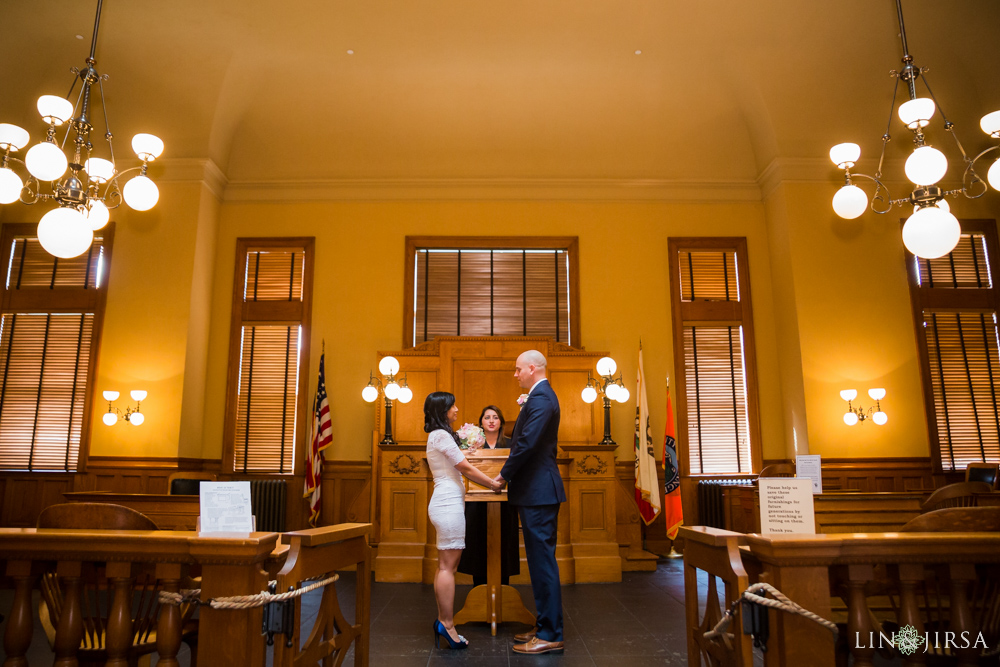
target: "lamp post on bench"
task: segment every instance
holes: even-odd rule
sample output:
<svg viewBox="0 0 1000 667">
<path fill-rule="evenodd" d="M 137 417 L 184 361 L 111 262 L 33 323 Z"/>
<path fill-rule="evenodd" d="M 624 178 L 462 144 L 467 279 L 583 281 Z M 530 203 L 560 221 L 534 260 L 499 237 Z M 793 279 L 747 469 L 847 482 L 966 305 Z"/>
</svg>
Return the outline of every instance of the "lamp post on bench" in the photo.
<svg viewBox="0 0 1000 667">
<path fill-rule="evenodd" d="M 369 384 L 362 390 L 362 396 L 365 401 L 371 403 L 376 401 L 380 392 L 383 394 L 385 403 L 385 435 L 379 444 L 386 445 L 398 444 L 393 440 L 392 425 L 392 400 L 398 400 L 404 404 L 412 400 L 413 395 L 412 391 L 407 385 L 405 375 L 401 384 L 396 380 L 400 369 L 399 361 L 393 356 L 386 356 L 381 359 L 378 365 L 381 377 L 370 374 Z"/>
<path fill-rule="evenodd" d="M 599 394 L 603 396 L 604 419 L 604 439 L 598 444 L 605 445 L 613 445 L 617 443 L 611 438 L 610 417 L 611 399 L 623 404 L 629 400 L 630 394 L 623 384 L 621 374 L 617 378 L 613 376 L 617 370 L 617 363 L 610 357 L 603 357 L 597 362 L 596 366 L 599 377 L 594 379 L 588 370 L 588 382 L 581 394 L 582 399 L 589 404 L 594 402 Z"/>
</svg>

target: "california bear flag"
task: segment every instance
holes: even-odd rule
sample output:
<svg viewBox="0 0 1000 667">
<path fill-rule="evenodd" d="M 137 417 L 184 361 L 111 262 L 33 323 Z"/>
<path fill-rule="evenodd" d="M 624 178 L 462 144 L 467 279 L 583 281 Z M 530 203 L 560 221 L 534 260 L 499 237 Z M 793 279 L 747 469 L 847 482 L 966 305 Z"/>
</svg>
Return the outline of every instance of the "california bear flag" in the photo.
<svg viewBox="0 0 1000 667">
<path fill-rule="evenodd" d="M 635 427 L 635 496 L 640 514 L 646 525 L 650 525 L 660 511 L 661 507 L 652 437 L 650 432 L 648 404 L 641 343 L 640 343 L 638 368 L 637 409 Z"/>
</svg>

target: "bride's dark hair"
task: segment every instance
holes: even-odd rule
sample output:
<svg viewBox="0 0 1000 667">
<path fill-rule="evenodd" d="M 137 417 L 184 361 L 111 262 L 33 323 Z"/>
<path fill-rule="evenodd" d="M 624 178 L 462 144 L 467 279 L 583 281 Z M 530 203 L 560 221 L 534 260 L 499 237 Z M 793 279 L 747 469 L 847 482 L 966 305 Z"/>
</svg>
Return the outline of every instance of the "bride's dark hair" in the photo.
<svg viewBox="0 0 1000 667">
<path fill-rule="evenodd" d="M 432 392 L 425 400 L 424 408 L 425 420 L 424 429 L 426 433 L 430 433 L 435 430 L 442 429 L 450 433 L 457 443 L 459 442 L 458 436 L 452 429 L 447 416 L 448 411 L 455 405 L 455 396 L 448 392 Z"/>
</svg>

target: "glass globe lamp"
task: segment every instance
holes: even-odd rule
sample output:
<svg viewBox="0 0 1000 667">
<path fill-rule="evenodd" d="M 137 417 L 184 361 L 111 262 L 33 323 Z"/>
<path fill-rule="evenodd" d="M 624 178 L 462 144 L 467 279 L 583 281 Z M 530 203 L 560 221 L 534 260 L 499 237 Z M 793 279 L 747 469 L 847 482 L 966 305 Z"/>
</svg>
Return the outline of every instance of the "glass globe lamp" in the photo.
<svg viewBox="0 0 1000 667">
<path fill-rule="evenodd" d="M 25 164 L 29 172 L 40 181 L 54 181 L 60 178 L 65 172 L 68 166 L 67 158 L 63 152 L 56 144 L 48 142 L 42 142 L 30 148 L 25 157 Z"/>
<path fill-rule="evenodd" d="M 99 184 L 105 183 L 113 177 L 115 171 L 114 164 L 108 160 L 100 158 L 88 158 L 85 163 L 84 168 L 90 179 Z"/>
<path fill-rule="evenodd" d="M 987 175 L 987 179 L 990 185 L 996 190 L 1000 190 L 1000 158 L 993 163 L 993 164 L 988 171 Z"/>
<path fill-rule="evenodd" d="M 853 412 L 846 412 L 843 417 L 844 423 L 849 426 L 852 426 L 857 424 L 859 420 L 858 416 Z"/>
<path fill-rule="evenodd" d="M 164 149 L 163 141 L 154 135 L 145 133 L 139 133 L 134 136 L 131 144 L 133 149 L 139 158 L 145 161 L 152 161 L 161 155 Z"/>
<path fill-rule="evenodd" d="M 45 122 L 57 126 L 61 125 L 73 117 L 74 105 L 67 99 L 52 95 L 44 95 L 39 97 L 36 107 Z"/>
<path fill-rule="evenodd" d="M 18 151 L 29 143 L 29 133 L 18 126 L 6 123 L 0 123 L 0 149 L 8 150 L 8 148 L 13 152 Z"/>
<path fill-rule="evenodd" d="M 885 388 L 872 388 L 868 390 L 869 396 L 874 400 L 879 401 L 885 398 L 886 392 Z"/>
<path fill-rule="evenodd" d="M 954 215 L 935 206 L 929 206 L 918 210 L 908 218 L 903 227 L 902 234 L 903 243 L 908 250 L 917 257 L 928 259 L 934 259 L 948 254 L 954 249 L 960 240 L 961 232 L 960 224 Z"/>
<path fill-rule="evenodd" d="M 400 365 L 397 359 L 391 356 L 386 356 L 381 359 L 378 366 L 380 373 L 387 376 L 395 376 L 399 371 Z"/>
<path fill-rule="evenodd" d="M 983 116 L 980 122 L 981 128 L 986 134 L 993 138 L 1000 138 L 1000 110 L 989 113 Z"/>
<path fill-rule="evenodd" d="M 38 224 L 37 233 L 39 241 L 45 250 L 56 257 L 69 258 L 79 256 L 89 248 L 93 240 L 93 231 L 81 212 L 73 208 L 60 207 L 50 211 L 43 216 Z"/>
<path fill-rule="evenodd" d="M 96 231 L 104 227 L 110 219 L 110 212 L 105 204 L 101 200 L 93 199 L 89 205 L 85 217 L 92 230 Z"/>
<path fill-rule="evenodd" d="M 594 387 L 588 386 L 583 389 L 581 393 L 581 397 L 584 402 L 589 404 L 594 402 L 598 396 L 597 391 Z"/>
<path fill-rule="evenodd" d="M 408 387 L 404 386 L 399 389 L 398 399 L 400 402 L 405 404 L 410 402 L 413 397 L 413 391 Z"/>
<path fill-rule="evenodd" d="M 131 390 L 130 395 L 133 400 L 140 402 L 146 398 L 148 392 L 144 390 Z"/>
<path fill-rule="evenodd" d="M 15 172 L 8 168 L 0 168 L 0 204 L 7 204 L 18 200 L 21 191 L 23 187 L 23 182 Z"/>
<path fill-rule="evenodd" d="M 613 375 L 617 369 L 617 363 L 610 357 L 603 357 L 597 362 L 596 367 L 598 374 L 602 376 L 606 376 Z"/>
<path fill-rule="evenodd" d="M 391 382 L 385 386 L 384 391 L 386 397 L 391 400 L 396 400 L 399 396 L 401 389 L 399 385 L 395 382 Z"/>
<path fill-rule="evenodd" d="M 371 403 L 375 401 L 378 397 L 378 390 L 375 386 L 369 385 L 362 390 L 362 398 L 367 402 Z"/>
<path fill-rule="evenodd" d="M 127 182 L 123 190 L 123 195 L 127 204 L 133 209 L 139 211 L 145 211 L 150 209 L 157 203 L 159 195 L 158 188 L 152 180 L 145 176 L 140 175 L 133 178 Z"/>
<path fill-rule="evenodd" d="M 854 143 L 842 143 L 834 146 L 830 149 L 829 155 L 832 162 L 839 168 L 852 168 L 860 157 L 860 146 Z"/>
<path fill-rule="evenodd" d="M 620 403 L 626 403 L 630 397 L 630 393 L 628 389 L 620 385 L 616 393 L 615 399 Z"/>
<path fill-rule="evenodd" d="M 112 402 L 118 399 L 120 395 L 119 391 L 108 390 L 103 392 L 103 398 L 108 401 Z"/>
<path fill-rule="evenodd" d="M 948 166 L 946 157 L 942 152 L 930 146 L 920 146 L 908 157 L 904 165 L 906 176 L 915 184 L 919 186 L 927 186 L 935 184 L 944 177 Z"/>
<path fill-rule="evenodd" d="M 143 424 L 145 418 L 142 412 L 133 412 L 129 418 L 129 422 L 133 425 L 138 426 Z"/>
<path fill-rule="evenodd" d="M 104 424 L 108 426 L 112 426 L 116 424 L 118 420 L 117 415 L 113 412 L 105 412 L 102 418 Z"/>
<path fill-rule="evenodd" d="M 614 383 L 612 383 L 605 388 L 604 392 L 608 399 L 612 400 L 616 400 L 620 386 Z"/>
<path fill-rule="evenodd" d="M 872 418 L 875 424 L 880 426 L 887 424 L 887 414 L 882 411 L 878 411 L 873 414 Z"/>
<path fill-rule="evenodd" d="M 840 395 L 843 400 L 848 401 L 852 401 L 856 399 L 857 395 L 857 390 L 853 389 L 848 389 L 840 391 Z"/>
<path fill-rule="evenodd" d="M 866 193 L 860 188 L 854 185 L 845 185 L 836 192 L 832 202 L 834 210 L 839 217 L 846 219 L 854 219 L 862 215 L 868 206 L 868 201 Z"/>
<path fill-rule="evenodd" d="M 906 125 L 908 129 L 915 130 L 919 128 L 926 127 L 933 116 L 935 112 L 935 105 L 933 100 L 929 98 L 917 98 L 908 101 L 901 104 L 898 110 L 898 114 L 901 121 Z"/>
</svg>

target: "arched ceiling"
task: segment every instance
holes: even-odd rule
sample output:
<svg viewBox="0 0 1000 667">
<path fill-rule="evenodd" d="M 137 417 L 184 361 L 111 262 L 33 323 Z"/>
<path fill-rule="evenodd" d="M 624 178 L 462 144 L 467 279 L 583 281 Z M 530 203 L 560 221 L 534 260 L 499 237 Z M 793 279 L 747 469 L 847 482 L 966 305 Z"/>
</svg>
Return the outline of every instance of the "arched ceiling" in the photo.
<svg viewBox="0 0 1000 667">
<path fill-rule="evenodd" d="M 900 66 L 895 9 L 891 0 L 842 0 L 835 2 L 712 0 L 425 1 L 221 0 L 105 0 L 97 57 L 99 70 L 112 78 L 104 85 L 118 152 L 128 151 L 128 137 L 141 130 L 163 137 L 169 157 L 212 158 L 232 181 L 272 182 L 378 178 L 588 178 L 739 182 L 755 180 L 775 158 L 825 158 L 829 145 L 850 139 L 861 144 L 867 157 L 877 153 L 893 89 L 887 70 Z M 980 115 L 999 108 L 1000 3 L 990 0 L 942 1 L 904 0 L 910 48 L 918 65 L 928 66 L 933 90 L 971 152 L 989 145 L 977 126 Z M 20 124 L 37 140 L 44 130 L 33 102 L 42 93 L 65 94 L 71 82 L 70 66 L 81 66 L 88 51 L 96 0 L 1 1 L 0 121 Z M 910 142 L 897 120 L 890 157 L 900 157 Z M 940 125 L 933 125 L 930 140 L 947 146 Z"/>
</svg>

